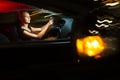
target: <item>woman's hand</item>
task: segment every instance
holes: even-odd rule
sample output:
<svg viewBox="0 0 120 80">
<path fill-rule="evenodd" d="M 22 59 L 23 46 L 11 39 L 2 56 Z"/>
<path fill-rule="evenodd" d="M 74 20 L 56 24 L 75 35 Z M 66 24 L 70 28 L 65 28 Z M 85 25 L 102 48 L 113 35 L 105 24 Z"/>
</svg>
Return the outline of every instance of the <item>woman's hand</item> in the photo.
<svg viewBox="0 0 120 80">
<path fill-rule="evenodd" d="M 55 20 L 51 17 L 49 21 L 48 22 L 49 27 L 50 26 L 53 25 L 54 21 Z"/>
</svg>

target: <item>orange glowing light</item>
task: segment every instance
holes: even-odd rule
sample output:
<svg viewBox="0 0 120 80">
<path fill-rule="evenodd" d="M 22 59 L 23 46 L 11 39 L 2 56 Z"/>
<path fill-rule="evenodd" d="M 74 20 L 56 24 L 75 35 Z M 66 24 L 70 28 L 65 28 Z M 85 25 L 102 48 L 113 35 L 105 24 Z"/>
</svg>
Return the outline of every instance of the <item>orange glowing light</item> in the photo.
<svg viewBox="0 0 120 80">
<path fill-rule="evenodd" d="M 76 40 L 76 44 L 77 50 L 79 55 L 86 55 L 92 57 L 93 56 L 97 56 L 98 58 L 97 54 L 98 56 L 106 47 L 105 43 L 104 42 L 100 36 L 89 36 L 87 37 L 86 37 L 82 39 L 78 39 Z M 100 56 L 99 55 L 99 57 L 100 57 Z"/>
</svg>

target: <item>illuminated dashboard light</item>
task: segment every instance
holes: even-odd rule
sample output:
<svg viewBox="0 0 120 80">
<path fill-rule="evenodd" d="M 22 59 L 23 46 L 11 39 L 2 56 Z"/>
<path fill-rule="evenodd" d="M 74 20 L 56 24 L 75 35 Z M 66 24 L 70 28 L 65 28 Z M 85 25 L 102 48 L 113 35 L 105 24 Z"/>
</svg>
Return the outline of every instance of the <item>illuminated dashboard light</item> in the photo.
<svg viewBox="0 0 120 80">
<path fill-rule="evenodd" d="M 83 55 L 91 57 L 95 56 L 93 57 L 97 58 L 100 58 L 100 55 L 99 54 L 104 51 L 104 50 L 106 47 L 106 45 L 100 36 L 89 36 L 81 39 L 77 39 L 76 42 L 76 44 L 78 55 Z"/>
</svg>

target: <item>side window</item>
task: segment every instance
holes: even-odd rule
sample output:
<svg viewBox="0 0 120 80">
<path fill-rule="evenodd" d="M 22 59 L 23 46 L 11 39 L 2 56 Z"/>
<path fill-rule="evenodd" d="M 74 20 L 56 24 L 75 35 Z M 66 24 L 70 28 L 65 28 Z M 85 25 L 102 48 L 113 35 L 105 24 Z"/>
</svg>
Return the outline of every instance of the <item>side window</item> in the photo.
<svg viewBox="0 0 120 80">
<path fill-rule="evenodd" d="M 73 23 L 74 19 L 72 17 L 68 17 L 61 11 L 62 12 L 54 11 L 58 9 L 52 10 L 44 9 L 43 7 L 41 8 L 29 5 L 29 9 L 26 9 L 26 7 L 18 7 L 22 9 L 20 9 L 7 12 L 0 13 L 0 18 L 3 19 L 0 23 L 1 27 L 0 28 L 0 34 L 4 35 L 6 40 L 6 42 L 18 42 L 31 41 L 50 40 L 55 40 L 70 39 L 71 37 L 71 30 Z M 1 39 L 1 35 L 0 37 Z"/>
<path fill-rule="evenodd" d="M 31 15 L 31 25 L 37 27 L 43 26 L 44 25 L 51 19 L 53 19 L 53 25 L 52 26 L 53 30 L 52 30 L 45 34 L 49 34 L 47 35 L 51 36 L 56 34 L 57 37 L 58 35 L 57 39 L 66 39 L 70 38 L 71 30 L 73 22 L 73 18 L 65 16 L 63 13 L 57 13 L 50 11 L 42 9 L 43 10 L 37 10 L 32 12 Z"/>
</svg>

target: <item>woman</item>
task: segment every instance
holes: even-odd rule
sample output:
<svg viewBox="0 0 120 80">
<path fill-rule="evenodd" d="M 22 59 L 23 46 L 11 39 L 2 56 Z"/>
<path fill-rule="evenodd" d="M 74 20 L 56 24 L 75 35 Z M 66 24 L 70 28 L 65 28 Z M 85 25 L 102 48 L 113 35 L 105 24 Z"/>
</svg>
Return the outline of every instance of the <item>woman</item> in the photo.
<svg viewBox="0 0 120 80">
<path fill-rule="evenodd" d="M 33 27 L 29 25 L 31 20 L 31 19 L 30 15 L 28 11 L 21 11 L 18 13 L 18 17 L 20 21 L 20 23 L 19 27 L 20 25 L 19 30 L 20 37 L 23 37 L 21 38 L 25 40 L 36 39 L 42 39 L 43 35 L 44 36 L 48 29 L 50 29 L 53 24 L 53 20 L 52 19 L 48 21 L 49 22 L 44 25 L 38 28 Z"/>
</svg>

